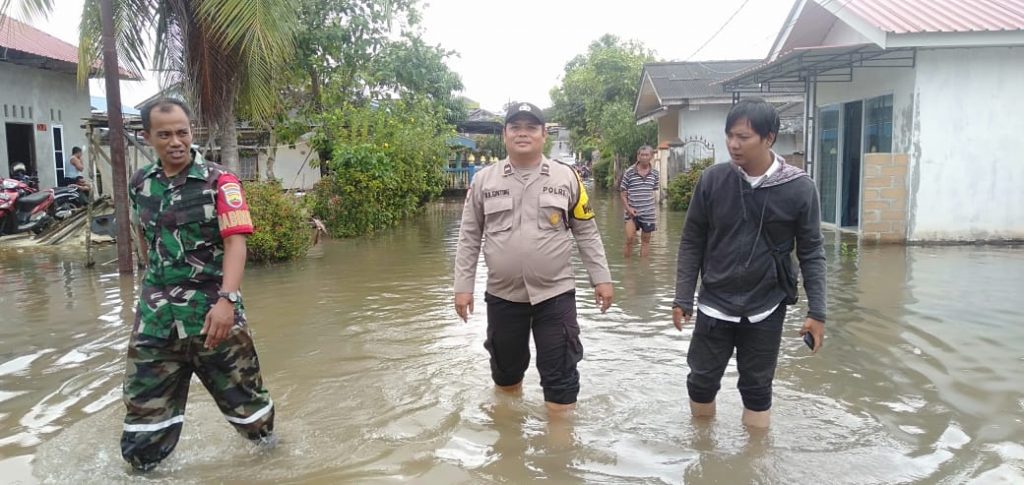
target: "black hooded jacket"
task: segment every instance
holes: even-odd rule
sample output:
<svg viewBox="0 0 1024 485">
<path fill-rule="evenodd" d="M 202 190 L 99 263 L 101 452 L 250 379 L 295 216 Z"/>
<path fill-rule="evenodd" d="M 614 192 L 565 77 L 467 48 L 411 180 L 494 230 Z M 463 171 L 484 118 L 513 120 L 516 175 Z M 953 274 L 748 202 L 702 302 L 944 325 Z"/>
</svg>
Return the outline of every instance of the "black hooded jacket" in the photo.
<svg viewBox="0 0 1024 485">
<path fill-rule="evenodd" d="M 756 188 L 752 188 L 734 163 L 715 164 L 705 170 L 697 183 L 687 214 L 679 250 L 674 304 L 688 314 L 693 312 L 696 281 L 701 277 L 700 302 L 727 314 L 737 316 L 750 316 L 765 312 L 786 299 L 786 291 L 769 241 L 785 255 L 778 259 L 792 280 L 796 281 L 791 254 L 794 242 L 809 306 L 808 317 L 824 322 L 826 317 L 826 269 L 820 221 L 819 199 L 815 184 L 803 170 L 786 164 L 781 157 L 776 156 L 782 167 Z"/>
</svg>

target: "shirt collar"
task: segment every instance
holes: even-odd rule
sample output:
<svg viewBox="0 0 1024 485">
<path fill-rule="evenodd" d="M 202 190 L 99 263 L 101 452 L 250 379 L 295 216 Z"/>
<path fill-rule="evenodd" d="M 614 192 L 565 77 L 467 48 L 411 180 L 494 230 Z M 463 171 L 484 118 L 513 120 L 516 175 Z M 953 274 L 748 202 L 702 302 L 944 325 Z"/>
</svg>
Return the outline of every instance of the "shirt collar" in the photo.
<svg viewBox="0 0 1024 485">
<path fill-rule="evenodd" d="M 207 163 L 200 153 L 194 149 L 190 149 L 191 157 L 192 160 L 186 170 L 186 177 L 202 180 L 207 180 L 209 173 L 209 168 Z M 163 173 L 163 168 L 162 163 L 158 158 L 157 162 L 151 165 L 145 177 L 149 177 Z M 177 174 L 176 176 L 172 178 L 177 178 Z"/>
<path fill-rule="evenodd" d="M 762 181 L 767 180 L 780 169 L 782 165 L 780 156 L 773 151 L 771 151 L 773 157 L 773 161 L 772 163 L 763 175 L 756 177 L 751 176 L 741 167 L 737 165 L 736 167 L 740 172 L 744 176 Z"/>
</svg>

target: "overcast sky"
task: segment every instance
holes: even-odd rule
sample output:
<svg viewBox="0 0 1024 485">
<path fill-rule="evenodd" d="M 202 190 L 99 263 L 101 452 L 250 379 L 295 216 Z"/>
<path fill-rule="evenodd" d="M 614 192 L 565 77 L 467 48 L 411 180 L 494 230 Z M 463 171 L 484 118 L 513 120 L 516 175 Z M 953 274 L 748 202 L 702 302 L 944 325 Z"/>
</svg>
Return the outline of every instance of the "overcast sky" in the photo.
<svg viewBox="0 0 1024 485">
<path fill-rule="evenodd" d="M 746 5 L 720 34 L 691 60 L 736 59 L 760 59 L 766 55 L 794 0 L 634 0 L 622 1 L 578 0 L 434 0 L 425 6 L 422 28 L 427 40 L 460 53 L 450 64 L 454 71 L 460 74 L 465 85 L 464 95 L 481 103 L 484 108 L 498 111 L 508 99 L 527 100 L 544 107 L 550 105 L 549 90 L 559 83 L 566 61 L 583 52 L 592 41 L 607 33 L 641 41 L 662 60 L 687 60 L 746 1 Z M 32 21 L 34 25 L 66 41 L 77 44 L 78 24 L 84 0 L 58 0 L 58 11 L 48 19 Z M 158 88 L 155 81 L 122 83 L 122 97 L 126 103 L 135 104 L 156 92 Z M 94 95 L 103 96 L 102 86 L 94 80 L 91 91 Z"/>
</svg>

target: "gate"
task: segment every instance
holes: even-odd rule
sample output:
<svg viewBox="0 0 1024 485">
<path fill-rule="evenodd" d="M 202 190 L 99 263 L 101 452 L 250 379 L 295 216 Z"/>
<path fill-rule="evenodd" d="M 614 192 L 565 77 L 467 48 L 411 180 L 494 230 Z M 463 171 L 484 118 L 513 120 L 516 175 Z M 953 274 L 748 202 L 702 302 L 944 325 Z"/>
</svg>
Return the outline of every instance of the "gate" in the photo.
<svg viewBox="0 0 1024 485">
<path fill-rule="evenodd" d="M 710 142 L 701 137 L 691 137 L 681 142 L 670 144 L 669 148 L 668 163 L 668 179 L 670 180 L 680 173 L 689 171 L 694 162 L 708 158 L 715 159 L 715 148 Z"/>
</svg>

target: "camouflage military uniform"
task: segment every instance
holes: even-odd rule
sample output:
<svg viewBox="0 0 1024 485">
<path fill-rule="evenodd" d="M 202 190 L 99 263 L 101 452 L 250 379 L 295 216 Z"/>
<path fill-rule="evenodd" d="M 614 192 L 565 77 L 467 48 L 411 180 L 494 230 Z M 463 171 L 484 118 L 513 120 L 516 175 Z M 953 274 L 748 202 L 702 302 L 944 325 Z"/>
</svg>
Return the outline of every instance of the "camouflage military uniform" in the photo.
<svg viewBox="0 0 1024 485">
<path fill-rule="evenodd" d="M 142 282 L 128 354 L 124 390 L 124 400 L 127 410 L 121 444 L 123 457 L 136 468 L 149 469 L 173 451 L 180 435 L 191 376 L 194 371 L 214 398 L 225 418 L 245 437 L 255 441 L 269 436 L 273 428 L 274 410 L 269 394 L 263 385 L 257 357 L 241 301 L 235 305 L 235 325 L 227 339 L 214 349 L 204 349 L 205 336 L 200 335 L 207 314 L 217 301 L 223 276 L 224 236 L 252 233 L 252 223 L 237 179 L 220 166 L 204 160 L 193 152 L 193 164 L 169 180 L 158 163 L 136 172 L 129 183 L 133 207 L 133 222 L 141 227 L 148 245 L 148 267 Z"/>
</svg>

